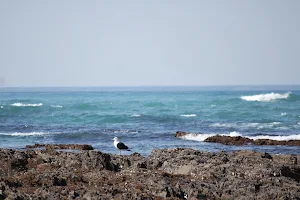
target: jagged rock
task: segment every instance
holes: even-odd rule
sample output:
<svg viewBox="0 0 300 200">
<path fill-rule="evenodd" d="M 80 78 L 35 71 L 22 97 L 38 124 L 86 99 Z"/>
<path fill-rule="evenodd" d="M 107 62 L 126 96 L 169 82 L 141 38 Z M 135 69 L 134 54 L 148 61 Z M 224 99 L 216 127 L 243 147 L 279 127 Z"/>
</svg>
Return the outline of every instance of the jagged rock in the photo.
<svg viewBox="0 0 300 200">
<path fill-rule="evenodd" d="M 187 132 L 179 131 L 177 131 L 175 135 L 175 137 L 180 137 L 184 136 L 188 134 Z"/>
<path fill-rule="evenodd" d="M 208 142 L 210 142 L 219 143 L 227 145 L 246 145 L 250 143 L 253 143 L 253 140 L 251 139 L 239 136 L 232 137 L 230 136 L 225 136 L 218 135 L 210 137 L 209 137 L 203 141 Z"/>
<path fill-rule="evenodd" d="M 262 154 L 262 158 L 273 159 L 271 155 L 270 154 L 265 152 L 263 156 Z"/>
<path fill-rule="evenodd" d="M 281 141 L 266 139 L 256 139 L 258 140 L 254 140 L 253 143 L 255 145 L 278 145 L 293 146 L 300 146 L 300 140 L 293 140 L 285 141 Z"/>
<path fill-rule="evenodd" d="M 269 155 L 274 159 L 265 159 L 263 153 L 250 151 L 221 152 L 213 153 L 181 148 L 174 149 L 154 149 L 149 157 L 144 157 L 137 153 L 130 155 L 123 156 L 103 153 L 98 151 L 79 151 L 63 152 L 50 149 L 14 150 L 0 149 L 0 199 L 102 199 L 233 199 L 297 199 L 300 195 L 299 186 L 300 176 L 300 167 L 296 161 L 299 155 Z"/>
<path fill-rule="evenodd" d="M 35 144 L 33 145 L 26 145 L 26 148 L 37 148 L 54 149 L 62 149 L 79 150 L 91 150 L 95 149 L 90 145 L 86 144 Z"/>
<path fill-rule="evenodd" d="M 226 145 L 246 145 L 250 144 L 255 145 L 277 145 L 296 146 L 300 146 L 300 140 L 279 141 L 275 140 L 265 139 L 261 139 L 253 140 L 249 138 L 245 137 L 237 136 L 229 136 L 216 135 L 216 136 L 209 137 L 203 141 L 205 142 L 209 142 L 220 143 Z"/>
</svg>

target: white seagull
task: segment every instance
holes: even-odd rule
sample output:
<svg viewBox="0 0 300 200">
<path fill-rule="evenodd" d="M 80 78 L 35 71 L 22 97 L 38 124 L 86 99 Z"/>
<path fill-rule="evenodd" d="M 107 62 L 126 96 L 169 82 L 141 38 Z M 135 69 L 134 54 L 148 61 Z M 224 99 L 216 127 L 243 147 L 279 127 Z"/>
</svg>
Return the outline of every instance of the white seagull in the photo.
<svg viewBox="0 0 300 200">
<path fill-rule="evenodd" d="M 127 147 L 124 143 L 120 142 L 119 141 L 117 137 L 114 137 L 112 140 L 114 141 L 114 145 L 120 152 L 120 156 L 121 154 L 121 150 L 125 150 L 130 151 L 128 147 L 128 145 Z"/>
</svg>

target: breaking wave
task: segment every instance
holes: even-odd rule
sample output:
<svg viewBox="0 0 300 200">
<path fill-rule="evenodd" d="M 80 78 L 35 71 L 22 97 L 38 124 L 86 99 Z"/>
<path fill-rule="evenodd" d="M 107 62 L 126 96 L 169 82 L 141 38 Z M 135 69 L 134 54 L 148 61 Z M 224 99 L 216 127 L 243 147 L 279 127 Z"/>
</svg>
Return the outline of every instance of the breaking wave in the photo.
<svg viewBox="0 0 300 200">
<path fill-rule="evenodd" d="M 0 133 L 0 135 L 13 136 L 40 136 L 45 135 L 52 134 L 54 133 L 46 132 L 13 132 L 11 133 Z"/>
<path fill-rule="evenodd" d="M 11 105 L 11 106 L 22 107 L 36 107 L 43 106 L 43 104 L 42 103 L 34 104 L 30 104 L 18 103 L 14 103 L 12 104 Z"/>
<path fill-rule="evenodd" d="M 138 114 L 132 114 L 131 117 L 140 117 L 142 115 Z"/>
<path fill-rule="evenodd" d="M 285 99 L 289 98 L 289 97 L 291 93 L 292 92 L 283 93 L 285 94 L 273 93 L 274 92 L 270 93 L 256 95 L 244 96 L 239 97 L 243 100 L 247 101 L 251 101 L 268 102 L 273 101 L 277 99 Z"/>
<path fill-rule="evenodd" d="M 231 132 L 228 134 L 212 134 L 214 133 L 208 134 L 201 134 L 191 133 L 181 137 L 180 138 L 188 140 L 201 141 L 203 141 L 208 138 L 213 136 L 220 135 L 225 136 L 229 136 L 233 137 L 236 136 L 240 136 L 242 135 L 238 132 L 234 131 L 235 132 Z"/>
<path fill-rule="evenodd" d="M 209 126 L 212 126 L 210 127 L 225 128 L 254 128 L 258 129 L 273 128 L 280 128 L 281 122 L 271 122 L 269 123 L 215 123 Z"/>
<path fill-rule="evenodd" d="M 56 108 L 62 108 L 64 106 L 58 105 L 51 105 L 51 107 Z"/>
<path fill-rule="evenodd" d="M 196 117 L 198 115 L 194 114 L 182 114 L 179 116 L 186 117 Z"/>
<path fill-rule="evenodd" d="M 191 133 L 181 137 L 180 138 L 187 140 L 199 141 L 201 142 L 210 137 L 218 135 L 225 136 L 229 136 L 233 137 L 238 136 L 242 136 L 239 132 L 237 132 L 233 131 L 235 132 L 231 132 L 228 134 L 201 134 Z M 255 140 L 260 139 L 266 139 L 282 141 L 289 140 L 300 140 L 300 134 L 295 134 L 293 135 L 289 135 L 285 136 L 279 135 L 268 135 L 250 136 L 243 136 L 244 137 Z"/>
<path fill-rule="evenodd" d="M 300 140 L 300 134 L 296 135 L 292 135 L 282 136 L 279 135 L 275 136 L 264 135 L 258 136 L 247 137 L 254 140 L 261 139 L 266 139 L 277 140 L 281 141 L 288 140 Z"/>
</svg>

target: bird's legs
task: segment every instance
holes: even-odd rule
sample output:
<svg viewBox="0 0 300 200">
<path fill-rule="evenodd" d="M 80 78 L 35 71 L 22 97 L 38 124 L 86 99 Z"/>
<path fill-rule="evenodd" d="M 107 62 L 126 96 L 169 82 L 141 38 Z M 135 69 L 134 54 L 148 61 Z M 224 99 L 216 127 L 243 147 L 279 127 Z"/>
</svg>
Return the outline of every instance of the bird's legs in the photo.
<svg viewBox="0 0 300 200">
<path fill-rule="evenodd" d="M 120 157 L 121 155 L 121 149 L 120 151 Z"/>
</svg>

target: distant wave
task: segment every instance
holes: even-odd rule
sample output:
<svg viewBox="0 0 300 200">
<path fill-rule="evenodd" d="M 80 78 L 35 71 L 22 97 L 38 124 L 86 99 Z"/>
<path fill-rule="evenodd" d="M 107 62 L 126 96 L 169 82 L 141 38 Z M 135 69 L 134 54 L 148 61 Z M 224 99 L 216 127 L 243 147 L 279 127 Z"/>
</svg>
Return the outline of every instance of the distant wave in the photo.
<svg viewBox="0 0 300 200">
<path fill-rule="evenodd" d="M 43 104 L 42 103 L 34 104 L 30 104 L 18 103 L 14 103 L 12 104 L 11 105 L 11 106 L 22 107 L 36 107 L 43 106 Z"/>
<path fill-rule="evenodd" d="M 141 131 L 135 130 L 113 130 L 113 133 L 138 133 Z"/>
<path fill-rule="evenodd" d="M 242 136 L 241 133 L 233 131 L 235 132 L 231 132 L 228 134 L 199 134 L 191 133 L 186 135 L 180 138 L 187 140 L 199 141 L 201 142 L 210 137 L 218 135 L 225 136 L 229 136 L 233 137 L 238 136 Z M 300 140 L 300 134 L 297 134 L 293 135 L 282 136 L 278 135 L 272 136 L 267 135 L 251 136 L 244 136 L 243 137 L 249 138 L 254 140 L 261 139 L 268 139 L 281 141 L 288 140 Z"/>
<path fill-rule="evenodd" d="M 51 105 L 51 107 L 56 108 L 62 108 L 64 106 L 58 105 Z"/>
<path fill-rule="evenodd" d="M 222 127 L 229 128 L 255 128 L 259 129 L 270 128 L 279 127 L 281 123 L 282 122 L 272 122 L 268 123 L 215 123 L 209 126 L 213 127 L 224 128 Z"/>
<path fill-rule="evenodd" d="M 11 133 L 0 133 L 0 135 L 16 136 L 40 136 L 44 135 L 53 134 L 49 132 L 13 132 Z"/>
<path fill-rule="evenodd" d="M 286 116 L 288 114 L 285 112 L 280 114 L 282 115 L 280 116 Z"/>
<path fill-rule="evenodd" d="M 194 114 L 182 114 L 179 116 L 186 117 L 196 117 L 198 115 Z"/>
<path fill-rule="evenodd" d="M 285 99 L 289 98 L 289 97 L 291 93 L 292 92 L 283 93 L 285 94 L 273 93 L 274 92 L 270 93 L 256 95 L 244 96 L 239 97 L 243 100 L 248 101 L 253 101 L 268 102 L 273 101 L 277 99 Z"/>
<path fill-rule="evenodd" d="M 142 115 L 138 114 L 132 114 L 131 117 L 140 117 Z"/>
</svg>

